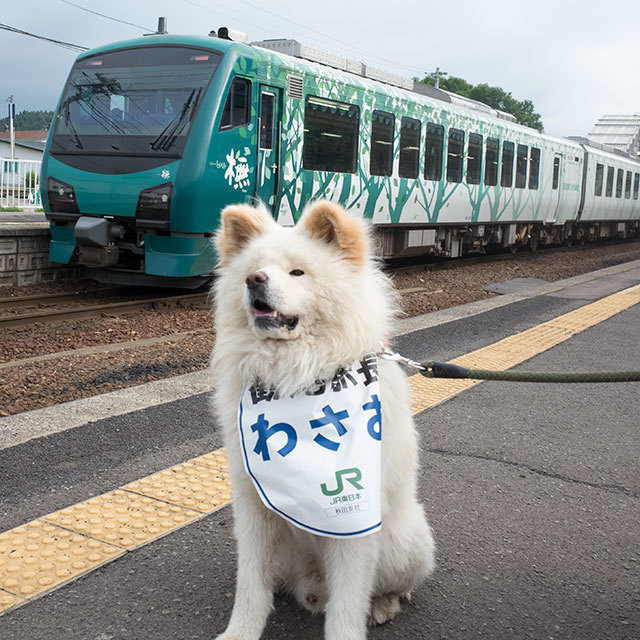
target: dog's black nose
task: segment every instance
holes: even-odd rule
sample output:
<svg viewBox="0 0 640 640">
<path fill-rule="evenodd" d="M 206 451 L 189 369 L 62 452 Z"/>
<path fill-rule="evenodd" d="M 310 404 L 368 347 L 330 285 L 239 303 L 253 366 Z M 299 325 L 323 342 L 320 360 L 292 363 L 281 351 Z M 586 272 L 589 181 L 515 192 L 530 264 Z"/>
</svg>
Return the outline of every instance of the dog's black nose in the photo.
<svg viewBox="0 0 640 640">
<path fill-rule="evenodd" d="M 246 280 L 246 284 L 249 289 L 254 289 L 265 283 L 268 279 L 267 274 L 262 271 L 257 271 L 247 276 Z"/>
</svg>

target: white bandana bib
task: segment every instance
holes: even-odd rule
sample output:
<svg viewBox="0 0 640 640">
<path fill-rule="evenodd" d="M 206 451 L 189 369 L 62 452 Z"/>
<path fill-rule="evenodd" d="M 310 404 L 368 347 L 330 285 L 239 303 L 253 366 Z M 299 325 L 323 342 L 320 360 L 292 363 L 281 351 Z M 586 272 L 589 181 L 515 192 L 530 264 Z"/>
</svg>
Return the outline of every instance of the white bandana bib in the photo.
<svg viewBox="0 0 640 640">
<path fill-rule="evenodd" d="M 372 354 L 344 369 L 338 371 L 332 380 L 316 383 L 315 387 L 292 397 L 278 398 L 273 391 L 258 385 L 245 389 L 239 405 L 239 428 L 245 467 L 265 505 L 296 526 L 312 533 L 335 538 L 365 536 L 381 528 L 381 405 L 376 356 Z"/>
</svg>

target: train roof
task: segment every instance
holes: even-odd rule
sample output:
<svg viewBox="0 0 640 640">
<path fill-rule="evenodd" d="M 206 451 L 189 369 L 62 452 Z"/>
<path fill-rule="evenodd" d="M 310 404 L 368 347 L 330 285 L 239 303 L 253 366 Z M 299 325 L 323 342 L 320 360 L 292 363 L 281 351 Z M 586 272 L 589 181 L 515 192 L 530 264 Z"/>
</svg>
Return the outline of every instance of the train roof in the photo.
<svg viewBox="0 0 640 640">
<path fill-rule="evenodd" d="M 419 89 L 411 88 L 360 75 L 351 71 L 341 69 L 262 46 L 266 41 L 248 44 L 224 39 L 209 35 L 151 34 L 149 35 L 103 45 L 82 53 L 77 58 L 81 59 L 116 49 L 145 46 L 174 45 L 182 45 L 206 48 L 223 53 L 234 51 L 236 55 L 253 58 L 260 57 L 271 65 L 282 67 L 293 72 L 329 77 L 334 80 L 368 91 L 385 94 L 407 103 L 412 102 L 425 105 L 435 109 L 445 109 L 474 119 L 492 123 L 511 130 L 516 130 L 525 135 L 538 138 L 577 149 L 581 148 L 580 142 L 566 138 L 556 138 L 498 116 L 497 111 L 487 105 L 426 85 L 420 85 Z"/>
<path fill-rule="evenodd" d="M 142 36 L 126 40 L 113 42 L 97 47 L 81 53 L 77 59 L 81 59 L 98 54 L 117 49 L 154 45 L 170 44 L 171 45 L 183 45 L 207 48 L 215 50 L 224 53 L 230 48 L 239 46 L 240 43 L 235 42 L 205 35 L 179 34 L 151 34 L 147 36 Z"/>
<path fill-rule="evenodd" d="M 585 137 L 571 136 L 569 139 L 580 144 L 591 153 L 595 153 L 603 157 L 606 157 L 612 160 L 619 160 L 628 161 L 636 165 L 640 163 L 640 159 L 621 150 L 598 142 Z"/>
<path fill-rule="evenodd" d="M 426 85 L 420 85 L 420 90 L 410 89 L 385 82 L 327 65 L 281 52 L 263 48 L 260 43 L 251 43 L 251 47 L 262 52 L 262 54 L 272 56 L 271 60 L 289 65 L 292 70 L 304 73 L 329 76 L 344 83 L 370 91 L 387 94 L 408 102 L 423 104 L 436 109 L 444 109 L 473 118 L 491 122 L 512 130 L 517 130 L 526 135 L 562 144 L 570 148 L 581 149 L 581 144 L 568 139 L 549 136 L 533 128 L 499 117 L 491 107 L 470 99 Z M 422 87 L 429 87 L 425 91 Z"/>
</svg>

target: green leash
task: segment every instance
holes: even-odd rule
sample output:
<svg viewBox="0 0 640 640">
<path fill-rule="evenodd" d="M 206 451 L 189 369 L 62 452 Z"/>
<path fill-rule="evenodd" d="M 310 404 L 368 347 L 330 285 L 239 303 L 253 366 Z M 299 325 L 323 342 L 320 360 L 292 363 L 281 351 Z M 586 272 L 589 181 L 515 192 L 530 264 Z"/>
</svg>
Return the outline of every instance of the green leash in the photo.
<svg viewBox="0 0 640 640">
<path fill-rule="evenodd" d="M 503 370 L 468 369 L 454 364 L 429 361 L 420 364 L 420 372 L 427 378 L 445 378 L 485 380 L 545 383 L 599 383 L 622 382 L 640 382 L 640 371 L 620 371 L 581 373 L 577 372 L 539 372 Z"/>
<path fill-rule="evenodd" d="M 428 378 L 485 380 L 523 382 L 550 383 L 600 383 L 623 382 L 640 382 L 640 371 L 582 372 L 541 372 L 501 370 L 469 369 L 455 364 L 429 361 L 418 363 L 384 347 L 376 354 L 384 359 L 399 362 L 409 367 L 419 370 L 422 375 Z"/>
</svg>

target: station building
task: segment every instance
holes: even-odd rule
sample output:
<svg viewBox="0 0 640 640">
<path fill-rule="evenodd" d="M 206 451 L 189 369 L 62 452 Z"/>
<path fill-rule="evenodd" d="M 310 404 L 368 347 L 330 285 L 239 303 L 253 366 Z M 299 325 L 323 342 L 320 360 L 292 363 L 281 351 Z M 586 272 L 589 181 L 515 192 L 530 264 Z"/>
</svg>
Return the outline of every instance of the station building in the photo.
<svg viewBox="0 0 640 640">
<path fill-rule="evenodd" d="M 588 134 L 589 139 L 619 150 L 633 156 L 640 156 L 640 113 L 636 113 L 631 115 L 603 115 L 595 124 L 593 128 Z"/>
</svg>

